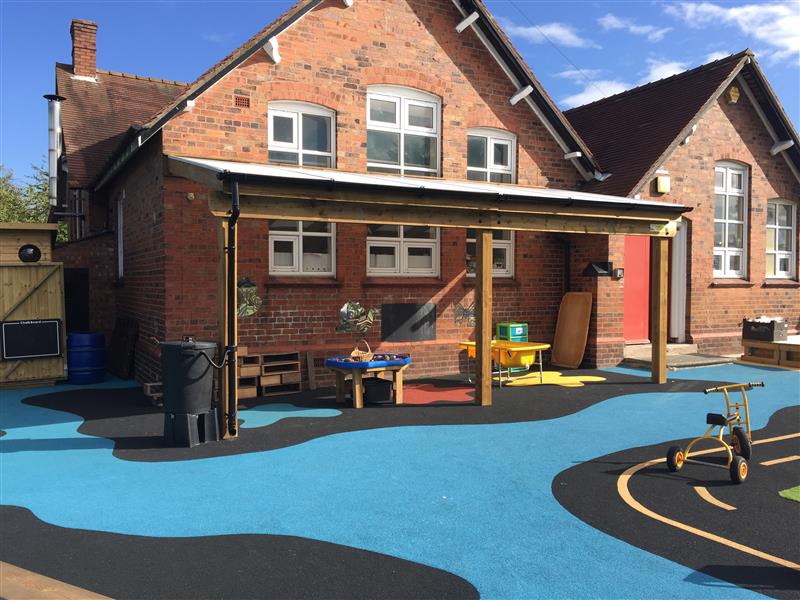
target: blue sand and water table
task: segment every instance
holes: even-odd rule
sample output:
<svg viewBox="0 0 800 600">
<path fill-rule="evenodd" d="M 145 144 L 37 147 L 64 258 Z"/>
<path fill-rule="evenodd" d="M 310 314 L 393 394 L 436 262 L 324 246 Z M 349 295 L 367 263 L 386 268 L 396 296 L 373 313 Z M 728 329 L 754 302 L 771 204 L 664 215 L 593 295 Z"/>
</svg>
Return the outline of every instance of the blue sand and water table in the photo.
<svg viewBox="0 0 800 600">
<path fill-rule="evenodd" d="M 392 427 L 335 434 L 277 450 L 178 462 L 132 462 L 113 457 L 113 442 L 79 434 L 80 416 L 21 404 L 22 398 L 55 391 L 51 388 L 2 391 L 0 428 L 8 433 L 0 439 L 0 503 L 28 508 L 41 520 L 58 526 L 145 536 L 197 536 L 258 533 L 300 536 L 379 552 L 450 571 L 468 580 L 486 598 L 585 597 L 683 597 L 732 598 L 756 595 L 634 547 L 590 527 L 563 509 L 551 494 L 551 482 L 558 473 L 578 463 L 621 450 L 693 436 L 706 413 L 719 411 L 719 400 L 696 392 L 633 394 L 612 398 L 558 419 L 508 424 Z M 776 410 L 799 404 L 800 372 L 733 365 L 670 372 L 671 379 L 741 382 L 763 380 L 767 386 L 749 393 L 753 429 L 763 428 Z M 283 416 L 302 417 L 305 411 L 291 406 L 279 409 L 243 411 L 242 417 L 252 426 L 268 425 Z M 126 382 L 113 381 L 101 384 L 108 388 L 130 387 Z M 209 486 L 208 481 L 238 482 L 234 485 Z M 223 505 L 236 505 L 237 511 L 220 511 Z M 326 416 L 313 409 L 306 416 Z M 658 423 L 658 427 L 642 427 L 641 423 Z"/>
</svg>

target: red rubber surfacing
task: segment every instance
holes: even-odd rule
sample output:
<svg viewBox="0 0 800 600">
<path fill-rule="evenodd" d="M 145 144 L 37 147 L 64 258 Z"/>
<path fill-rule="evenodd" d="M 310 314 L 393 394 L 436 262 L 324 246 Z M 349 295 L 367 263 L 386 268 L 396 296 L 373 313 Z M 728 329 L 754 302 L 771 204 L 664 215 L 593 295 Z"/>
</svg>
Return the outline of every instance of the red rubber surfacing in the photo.
<svg viewBox="0 0 800 600">
<path fill-rule="evenodd" d="M 474 402 L 474 387 L 439 387 L 429 383 L 423 384 L 404 384 L 403 397 L 404 404 L 421 405 L 439 403 L 470 403 Z"/>
</svg>

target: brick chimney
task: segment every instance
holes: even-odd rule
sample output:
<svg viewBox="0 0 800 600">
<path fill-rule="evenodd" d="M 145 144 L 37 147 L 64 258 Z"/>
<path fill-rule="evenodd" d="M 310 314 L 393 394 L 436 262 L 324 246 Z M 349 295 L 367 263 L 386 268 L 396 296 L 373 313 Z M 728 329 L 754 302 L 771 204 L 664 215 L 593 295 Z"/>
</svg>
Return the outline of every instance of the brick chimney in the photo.
<svg viewBox="0 0 800 600">
<path fill-rule="evenodd" d="M 72 60 L 74 75 L 88 77 L 96 78 L 96 40 L 97 24 L 92 21 L 78 19 L 74 19 L 71 24 L 70 30 L 72 41 Z"/>
</svg>

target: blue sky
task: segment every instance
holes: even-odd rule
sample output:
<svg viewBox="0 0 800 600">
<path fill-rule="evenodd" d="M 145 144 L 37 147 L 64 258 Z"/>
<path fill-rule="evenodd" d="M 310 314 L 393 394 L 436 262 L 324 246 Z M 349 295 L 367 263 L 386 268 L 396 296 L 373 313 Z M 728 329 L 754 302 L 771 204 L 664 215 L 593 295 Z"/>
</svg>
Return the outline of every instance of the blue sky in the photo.
<svg viewBox="0 0 800 600">
<path fill-rule="evenodd" d="M 712 2 L 621 2 L 487 0 L 488 6 L 508 32 L 516 46 L 560 108 L 565 109 L 687 69 L 748 47 L 752 48 L 796 128 L 800 119 L 800 3 Z M 46 154 L 46 103 L 41 96 L 54 90 L 54 61 L 71 63 L 69 25 L 72 17 L 98 21 L 98 64 L 99 68 L 189 82 L 293 4 L 293 0 L 209 2 L 152 1 L 48 2 L 0 0 L 0 164 L 13 169 L 19 181 L 29 175 L 31 163 L 39 163 Z"/>
</svg>

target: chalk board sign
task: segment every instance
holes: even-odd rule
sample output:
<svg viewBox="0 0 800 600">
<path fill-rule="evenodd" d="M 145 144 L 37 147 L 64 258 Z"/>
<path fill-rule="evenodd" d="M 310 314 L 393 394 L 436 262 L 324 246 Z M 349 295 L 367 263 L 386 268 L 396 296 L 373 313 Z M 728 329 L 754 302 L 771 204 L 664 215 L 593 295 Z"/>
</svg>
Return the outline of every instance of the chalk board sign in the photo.
<svg viewBox="0 0 800 600">
<path fill-rule="evenodd" d="M 2 356 L 4 360 L 11 360 L 60 356 L 62 352 L 61 345 L 61 321 L 57 319 L 31 320 L 9 321 L 2 322 Z"/>
<path fill-rule="evenodd" d="M 381 310 L 381 332 L 383 341 L 396 342 L 402 342 L 432 340 L 436 340 L 436 305 L 432 303 L 420 304 L 409 304 L 383 304 Z"/>
</svg>

